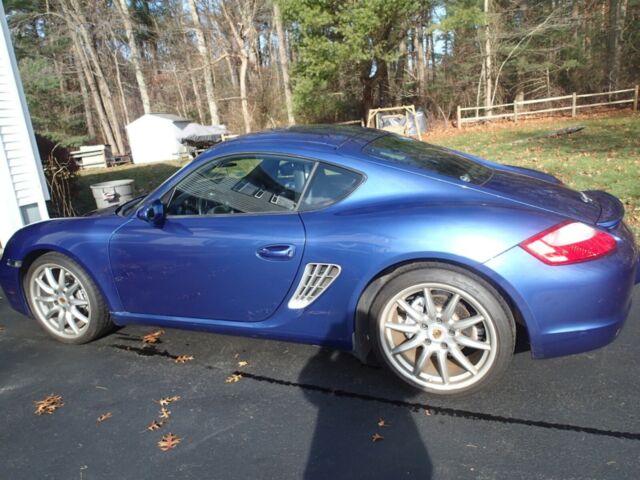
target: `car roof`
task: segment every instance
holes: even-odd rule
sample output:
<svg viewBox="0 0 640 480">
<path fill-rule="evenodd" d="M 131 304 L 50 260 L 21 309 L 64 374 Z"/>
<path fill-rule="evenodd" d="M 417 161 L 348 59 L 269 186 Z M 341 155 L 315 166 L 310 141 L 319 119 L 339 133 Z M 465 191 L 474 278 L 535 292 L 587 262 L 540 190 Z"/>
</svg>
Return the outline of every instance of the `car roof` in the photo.
<svg viewBox="0 0 640 480">
<path fill-rule="evenodd" d="M 363 146 L 388 132 L 378 130 L 348 125 L 301 125 L 280 129 L 276 129 L 244 135 L 229 141 L 238 144 L 246 144 L 282 142 L 299 146 L 306 146 L 322 150 L 336 151 L 341 149 L 351 142 Z"/>
</svg>

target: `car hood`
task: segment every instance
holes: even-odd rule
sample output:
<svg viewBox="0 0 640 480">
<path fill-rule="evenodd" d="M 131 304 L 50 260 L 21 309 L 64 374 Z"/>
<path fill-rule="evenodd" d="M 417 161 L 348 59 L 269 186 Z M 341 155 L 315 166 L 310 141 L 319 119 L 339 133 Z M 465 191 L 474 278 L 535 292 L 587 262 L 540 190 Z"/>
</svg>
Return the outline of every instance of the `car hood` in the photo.
<svg viewBox="0 0 640 480">
<path fill-rule="evenodd" d="M 94 210 L 89 212 L 84 215 L 85 217 L 102 216 L 112 215 L 115 214 L 117 209 L 122 205 L 118 204 L 104 208 Z"/>
</svg>

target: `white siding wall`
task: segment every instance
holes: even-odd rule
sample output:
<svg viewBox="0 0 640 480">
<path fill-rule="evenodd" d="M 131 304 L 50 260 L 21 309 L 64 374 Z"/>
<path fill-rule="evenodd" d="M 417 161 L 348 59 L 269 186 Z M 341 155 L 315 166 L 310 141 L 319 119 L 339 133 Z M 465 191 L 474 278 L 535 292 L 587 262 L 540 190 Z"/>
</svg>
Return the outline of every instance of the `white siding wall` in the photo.
<svg viewBox="0 0 640 480">
<path fill-rule="evenodd" d="M 48 215 L 45 201 L 49 198 L 43 171 L 37 150 L 29 116 L 2 4 L 0 4 L 0 174 L 0 244 L 5 244 L 11 234 L 25 223 L 19 207 L 35 205 L 41 219 L 47 219 Z"/>
</svg>

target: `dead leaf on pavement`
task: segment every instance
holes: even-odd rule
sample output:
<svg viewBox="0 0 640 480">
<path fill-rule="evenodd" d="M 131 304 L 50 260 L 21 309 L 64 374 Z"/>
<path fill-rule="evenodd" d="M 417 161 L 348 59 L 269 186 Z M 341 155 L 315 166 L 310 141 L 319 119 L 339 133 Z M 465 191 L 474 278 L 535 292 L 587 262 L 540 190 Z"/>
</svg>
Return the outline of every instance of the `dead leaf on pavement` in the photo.
<svg viewBox="0 0 640 480">
<path fill-rule="evenodd" d="M 160 340 L 160 336 L 164 334 L 164 330 L 158 330 L 153 332 L 142 337 L 142 339 L 143 343 L 152 344 L 158 343 Z"/>
<path fill-rule="evenodd" d="M 239 381 L 242 377 L 242 375 L 240 374 L 233 374 L 231 375 L 225 379 L 225 383 L 235 383 Z"/>
<path fill-rule="evenodd" d="M 426 416 L 431 416 L 432 414 L 431 410 L 427 409 L 425 409 L 424 412 Z"/>
<path fill-rule="evenodd" d="M 104 413 L 106 414 L 101 415 L 97 418 L 97 422 L 100 423 L 101 423 L 112 417 L 112 413 L 110 412 Z"/>
<path fill-rule="evenodd" d="M 166 406 L 173 402 L 180 400 L 181 397 L 179 396 L 172 396 L 170 397 L 166 397 L 162 398 L 157 402 L 162 406 Z"/>
<path fill-rule="evenodd" d="M 171 413 L 172 412 L 166 409 L 167 408 L 162 407 L 159 413 L 159 418 L 163 419 L 167 419 L 170 417 Z"/>
<path fill-rule="evenodd" d="M 380 427 L 389 427 L 390 425 L 390 424 L 386 422 L 383 418 L 379 418 L 377 424 Z"/>
<path fill-rule="evenodd" d="M 373 434 L 371 438 L 371 441 L 375 443 L 376 442 L 380 441 L 384 439 L 384 437 L 376 432 L 376 433 Z"/>
<path fill-rule="evenodd" d="M 175 362 L 178 363 L 185 363 L 185 362 L 193 360 L 195 358 L 191 355 L 180 355 L 176 357 Z"/>
<path fill-rule="evenodd" d="M 181 442 L 181 438 L 171 433 L 169 433 L 164 435 L 158 443 L 159 448 L 163 451 L 166 451 L 174 448 Z"/>
<path fill-rule="evenodd" d="M 5 327 L 0 325 L 0 332 L 4 331 L 5 329 Z"/>
<path fill-rule="evenodd" d="M 152 431 L 154 431 L 160 429 L 164 423 L 164 422 L 161 421 L 159 422 L 155 420 L 154 420 L 147 426 L 147 430 Z"/>
<path fill-rule="evenodd" d="M 49 396 L 42 400 L 34 402 L 36 406 L 35 414 L 38 415 L 48 414 L 52 414 L 56 410 L 64 405 L 62 396 L 58 395 L 50 394 Z"/>
<path fill-rule="evenodd" d="M 238 363 L 238 367 L 244 367 L 248 365 L 248 362 L 246 361 L 239 361 Z"/>
</svg>

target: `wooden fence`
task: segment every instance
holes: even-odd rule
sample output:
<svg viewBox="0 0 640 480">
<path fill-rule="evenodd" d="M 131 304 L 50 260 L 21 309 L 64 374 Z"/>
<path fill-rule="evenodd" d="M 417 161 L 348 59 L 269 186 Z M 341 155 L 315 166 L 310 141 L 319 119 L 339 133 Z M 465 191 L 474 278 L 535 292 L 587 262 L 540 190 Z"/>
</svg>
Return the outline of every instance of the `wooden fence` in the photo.
<svg viewBox="0 0 640 480">
<path fill-rule="evenodd" d="M 564 111 L 570 111 L 573 118 L 579 109 L 610 105 L 632 104 L 633 111 L 637 111 L 638 107 L 639 86 L 637 85 L 633 88 L 599 93 L 579 94 L 574 93 L 570 95 L 529 100 L 517 101 L 510 103 L 500 104 L 489 107 L 484 106 L 466 107 L 457 106 L 457 129 L 462 128 L 462 124 L 499 119 L 510 118 L 517 122 L 519 118 L 532 115 Z M 596 103 L 580 103 L 581 98 L 608 97 L 607 101 L 596 101 Z M 542 105 L 543 108 L 535 110 L 528 106 L 539 104 L 556 104 L 562 102 L 559 106 Z M 475 112 L 474 116 L 463 116 L 465 112 Z M 480 114 L 481 110 L 485 113 Z"/>
</svg>

